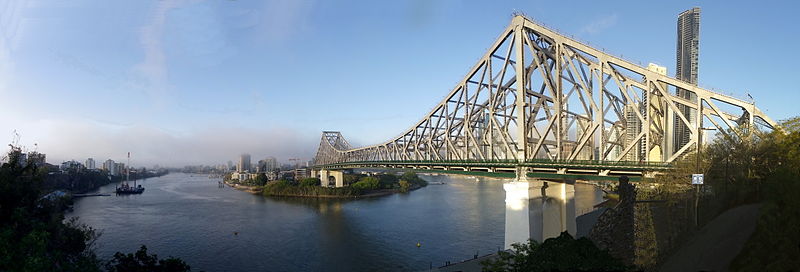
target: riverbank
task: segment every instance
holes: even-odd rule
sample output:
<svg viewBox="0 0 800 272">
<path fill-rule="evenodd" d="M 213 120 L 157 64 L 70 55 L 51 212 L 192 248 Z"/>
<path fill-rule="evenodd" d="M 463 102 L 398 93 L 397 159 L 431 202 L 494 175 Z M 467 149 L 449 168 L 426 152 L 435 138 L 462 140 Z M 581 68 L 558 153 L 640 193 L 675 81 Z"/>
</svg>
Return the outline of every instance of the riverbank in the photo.
<svg viewBox="0 0 800 272">
<path fill-rule="evenodd" d="M 224 184 L 237 190 L 243 191 L 254 194 L 260 194 L 263 190 L 263 188 L 258 186 L 251 186 L 232 183 L 228 181 L 223 181 Z"/>
<path fill-rule="evenodd" d="M 43 187 L 45 191 L 63 191 L 75 195 L 84 194 L 88 193 L 108 184 L 125 181 L 125 177 L 120 175 L 112 176 L 103 171 L 94 170 L 86 170 L 88 171 L 75 172 L 51 173 L 45 176 Z M 168 174 L 167 170 L 153 173 L 142 173 L 144 174 L 130 173 L 131 182 L 144 179 L 158 177 Z"/>
</svg>

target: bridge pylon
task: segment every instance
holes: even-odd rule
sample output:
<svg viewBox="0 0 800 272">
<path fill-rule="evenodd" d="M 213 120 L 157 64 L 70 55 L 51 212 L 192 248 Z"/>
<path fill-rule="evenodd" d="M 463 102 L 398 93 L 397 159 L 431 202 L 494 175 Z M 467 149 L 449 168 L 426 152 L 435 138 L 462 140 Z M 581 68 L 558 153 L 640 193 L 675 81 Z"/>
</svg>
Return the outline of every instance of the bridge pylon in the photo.
<svg viewBox="0 0 800 272">
<path fill-rule="evenodd" d="M 531 239 L 541 242 L 548 238 L 556 237 L 565 230 L 575 237 L 577 230 L 575 204 L 574 200 L 575 194 L 574 184 L 558 182 L 550 182 L 526 178 L 522 180 L 518 179 L 513 182 L 504 183 L 503 187 L 506 193 L 505 232 L 505 248 L 510 249 L 514 243 L 524 243 Z"/>
</svg>

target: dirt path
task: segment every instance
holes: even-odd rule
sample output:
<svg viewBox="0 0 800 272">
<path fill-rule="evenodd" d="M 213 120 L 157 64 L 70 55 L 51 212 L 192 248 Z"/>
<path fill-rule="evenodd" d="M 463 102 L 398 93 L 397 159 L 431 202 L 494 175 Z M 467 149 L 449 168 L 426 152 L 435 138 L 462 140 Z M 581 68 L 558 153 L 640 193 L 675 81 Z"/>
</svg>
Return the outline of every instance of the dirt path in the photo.
<svg viewBox="0 0 800 272">
<path fill-rule="evenodd" d="M 660 271 L 728 271 L 729 264 L 741 250 L 755 229 L 759 213 L 760 204 L 751 204 L 737 207 L 724 212 L 706 225 L 690 240 L 672 256 L 670 256 L 662 267 Z"/>
</svg>

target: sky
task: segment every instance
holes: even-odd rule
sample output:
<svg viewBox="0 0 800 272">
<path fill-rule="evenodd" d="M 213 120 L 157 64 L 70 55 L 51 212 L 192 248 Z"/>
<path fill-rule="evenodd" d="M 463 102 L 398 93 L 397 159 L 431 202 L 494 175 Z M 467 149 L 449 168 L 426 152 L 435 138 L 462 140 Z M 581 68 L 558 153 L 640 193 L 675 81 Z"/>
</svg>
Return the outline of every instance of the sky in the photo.
<svg viewBox="0 0 800 272">
<path fill-rule="evenodd" d="M 776 121 L 800 115 L 795 107 L 800 98 L 800 85 L 794 83 L 800 58 L 795 49 L 800 42 L 800 29 L 795 21 L 800 5 L 793 1 L 429 1 L 209 0 L 91 1 L 0 0 L 0 143 L 11 143 L 15 130 L 21 135 L 19 144 L 46 154 L 50 163 L 89 158 L 124 160 L 127 152 L 132 152 L 134 166 L 175 166 L 224 163 L 248 152 L 256 161 L 272 155 L 285 163 L 290 158 L 313 159 L 322 130 L 341 131 L 354 146 L 381 143 L 399 134 L 428 113 L 461 80 L 510 22 L 513 12 L 521 12 L 547 26 L 616 55 L 645 64 L 652 62 L 667 67 L 669 75 L 674 76 L 677 14 L 696 6 L 701 7 L 699 85 L 742 98 L 751 93 L 760 109 Z"/>
</svg>

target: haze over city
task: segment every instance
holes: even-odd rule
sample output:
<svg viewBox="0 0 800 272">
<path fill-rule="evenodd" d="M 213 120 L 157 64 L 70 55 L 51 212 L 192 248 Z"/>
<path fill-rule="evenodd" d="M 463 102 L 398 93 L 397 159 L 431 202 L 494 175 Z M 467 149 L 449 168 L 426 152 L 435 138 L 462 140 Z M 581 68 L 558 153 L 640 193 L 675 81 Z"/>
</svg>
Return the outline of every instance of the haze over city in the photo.
<svg viewBox="0 0 800 272">
<path fill-rule="evenodd" d="M 54 162 L 88 157 L 120 159 L 132 151 L 135 164 L 152 165 L 219 164 L 247 151 L 255 157 L 274 156 L 283 161 L 290 157 L 313 158 L 321 130 L 340 130 L 355 146 L 384 142 L 417 121 L 459 81 L 508 22 L 515 10 L 610 53 L 645 64 L 652 62 L 667 67 L 669 76 L 674 74 L 675 42 L 674 15 L 696 2 L 643 3 L 635 1 L 612 3 L 584 2 L 579 7 L 547 1 L 511 1 L 490 5 L 474 1 L 323 2 L 319 1 L 134 1 L 120 3 L 27 1 L 15 0 L 0 5 L 0 134 L 0 142 L 10 143 L 14 129 L 21 134 L 21 144 L 33 149 L 34 144 Z M 747 93 L 776 121 L 792 116 L 792 103 L 800 98 L 796 84 L 782 84 L 791 77 L 799 56 L 790 53 L 800 36 L 792 21 L 797 3 L 783 3 L 783 8 L 739 2 L 704 3 L 699 84 L 747 99 Z"/>
</svg>

